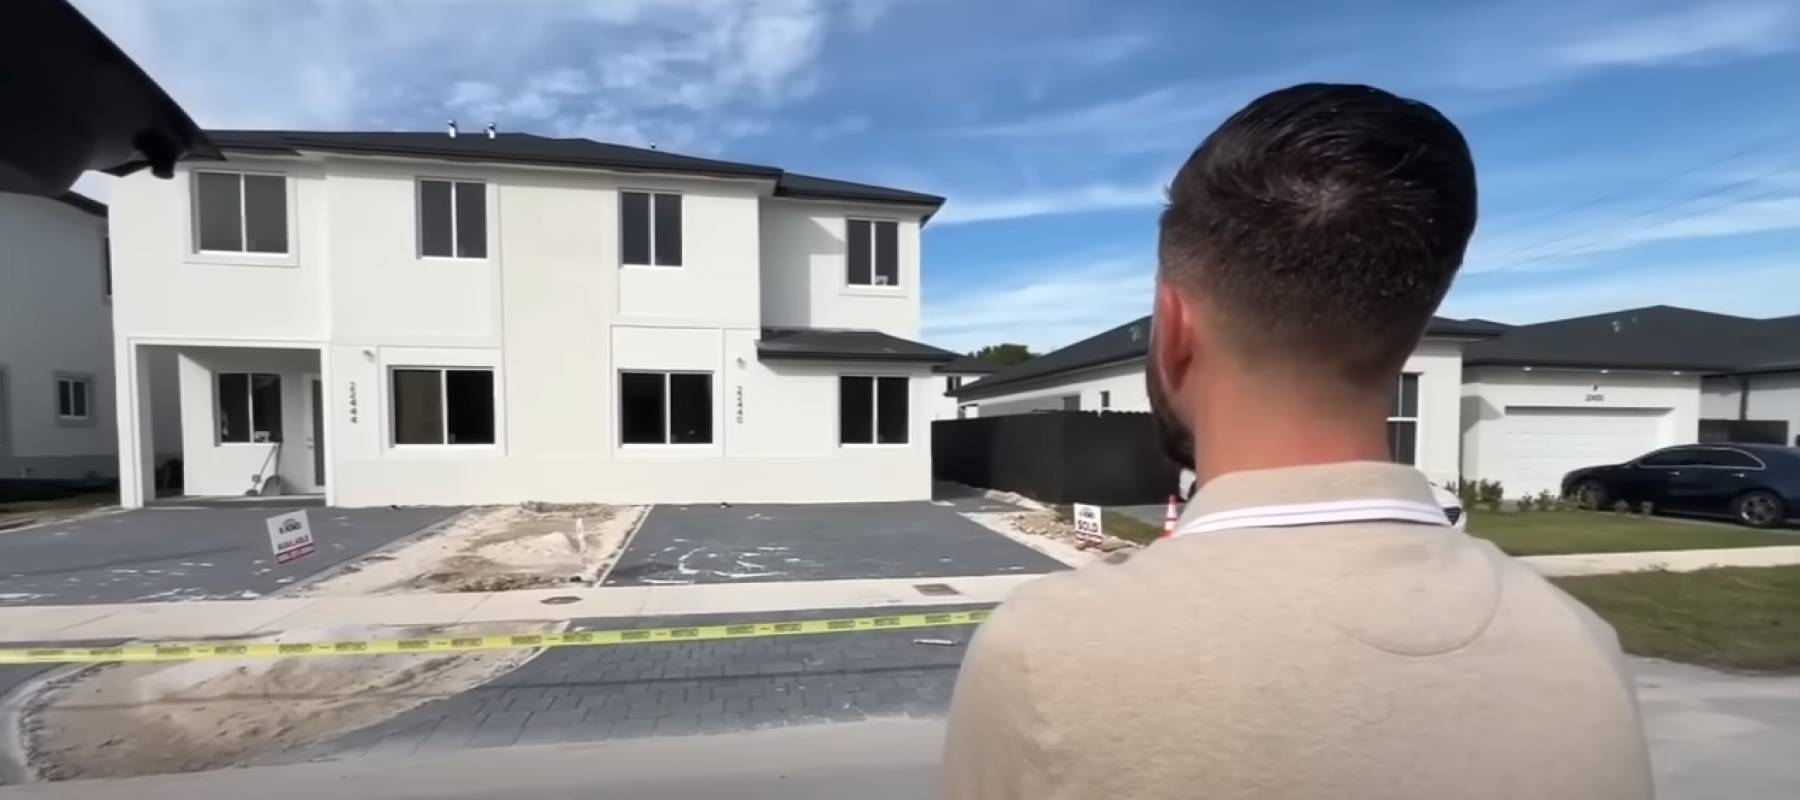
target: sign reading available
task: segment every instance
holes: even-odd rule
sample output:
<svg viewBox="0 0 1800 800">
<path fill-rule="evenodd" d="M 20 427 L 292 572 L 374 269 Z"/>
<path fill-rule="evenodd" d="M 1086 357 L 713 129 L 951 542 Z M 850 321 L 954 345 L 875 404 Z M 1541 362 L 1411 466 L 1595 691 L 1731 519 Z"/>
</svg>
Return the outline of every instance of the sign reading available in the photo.
<svg viewBox="0 0 1800 800">
<path fill-rule="evenodd" d="M 277 564 L 285 564 L 314 553 L 315 549 L 315 542 L 305 510 L 301 510 L 268 518 L 266 523 L 272 548 Z"/>
</svg>

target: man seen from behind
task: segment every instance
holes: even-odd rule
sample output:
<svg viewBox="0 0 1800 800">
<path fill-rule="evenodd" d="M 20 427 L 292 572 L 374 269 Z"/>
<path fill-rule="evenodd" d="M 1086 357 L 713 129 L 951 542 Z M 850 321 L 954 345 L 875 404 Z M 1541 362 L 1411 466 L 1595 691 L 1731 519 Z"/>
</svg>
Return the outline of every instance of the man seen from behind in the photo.
<svg viewBox="0 0 1800 800">
<path fill-rule="evenodd" d="M 1154 320 L 1146 372 L 1153 411 L 1169 454 L 1195 471 L 1199 488 L 1179 522 L 1176 536 L 1129 558 L 1035 581 L 1019 589 L 978 632 L 965 660 L 951 711 L 944 769 L 945 794 L 958 800 L 1148 798 L 1601 800 L 1651 797 L 1651 776 L 1631 686 L 1612 630 L 1584 607 L 1492 546 L 1449 528 L 1422 473 L 1390 461 L 1385 422 L 1403 369 L 1459 268 L 1476 220 L 1475 168 L 1461 132 L 1432 107 L 1365 86 L 1311 84 L 1272 92 L 1235 114 L 1201 144 L 1176 175 L 1160 225 Z"/>
</svg>

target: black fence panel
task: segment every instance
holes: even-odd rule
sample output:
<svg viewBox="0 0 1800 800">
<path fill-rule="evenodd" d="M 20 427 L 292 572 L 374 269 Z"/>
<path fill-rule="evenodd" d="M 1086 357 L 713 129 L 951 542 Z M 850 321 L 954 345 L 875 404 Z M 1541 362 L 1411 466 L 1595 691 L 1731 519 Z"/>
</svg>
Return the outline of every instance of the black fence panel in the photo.
<svg viewBox="0 0 1800 800">
<path fill-rule="evenodd" d="M 1788 423 L 1784 420 L 1748 420 L 1702 419 L 1699 426 L 1699 441 L 1703 443 L 1761 443 L 1781 445 L 1788 445 Z"/>
<path fill-rule="evenodd" d="M 1161 503 L 1177 488 L 1178 468 L 1162 455 L 1149 413 L 1049 411 L 1036 413 L 956 420 L 936 420 L 932 426 L 933 477 L 978 487 L 1012 491 L 1051 504 L 1077 502 L 1113 505 Z"/>
</svg>

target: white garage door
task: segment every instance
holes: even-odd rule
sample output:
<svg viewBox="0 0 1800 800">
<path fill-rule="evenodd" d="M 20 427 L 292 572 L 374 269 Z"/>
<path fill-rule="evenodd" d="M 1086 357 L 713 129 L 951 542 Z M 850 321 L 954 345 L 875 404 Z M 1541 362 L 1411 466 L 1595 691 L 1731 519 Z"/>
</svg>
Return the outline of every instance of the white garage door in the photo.
<svg viewBox="0 0 1800 800">
<path fill-rule="evenodd" d="M 1509 406 L 1505 409 L 1503 450 L 1504 466 L 1501 479 L 1508 498 L 1545 491 L 1558 492 L 1562 475 L 1579 467 L 1622 462 L 1661 446 L 1661 424 L 1670 409 L 1617 409 Z"/>
</svg>

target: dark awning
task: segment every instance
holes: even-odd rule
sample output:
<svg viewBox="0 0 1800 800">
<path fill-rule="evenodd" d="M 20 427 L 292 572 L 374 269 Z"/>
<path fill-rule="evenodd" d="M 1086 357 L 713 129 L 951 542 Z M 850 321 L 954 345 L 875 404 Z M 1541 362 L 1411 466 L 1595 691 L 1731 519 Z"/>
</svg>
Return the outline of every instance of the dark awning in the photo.
<svg viewBox="0 0 1800 800">
<path fill-rule="evenodd" d="M 935 364 L 947 363 L 959 357 L 957 353 L 873 330 L 765 327 L 757 346 L 759 359 L 862 360 Z"/>
<path fill-rule="evenodd" d="M 8 118 L 0 128 L 0 190 L 54 197 L 68 190 L 83 171 L 95 169 L 122 176 L 147 166 L 161 177 L 171 176 L 174 163 L 185 155 L 216 153 L 187 114 L 97 28 L 64 0 L 7 0 L 5 25 L 0 25 L 0 73 L 7 76 L 0 98 Z"/>
</svg>

